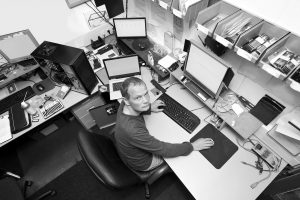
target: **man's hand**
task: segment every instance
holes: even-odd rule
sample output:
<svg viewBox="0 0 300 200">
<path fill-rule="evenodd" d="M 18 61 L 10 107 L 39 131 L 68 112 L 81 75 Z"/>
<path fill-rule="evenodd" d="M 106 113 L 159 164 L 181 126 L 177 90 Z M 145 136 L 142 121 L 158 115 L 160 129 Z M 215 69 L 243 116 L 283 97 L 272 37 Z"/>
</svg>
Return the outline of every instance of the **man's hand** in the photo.
<svg viewBox="0 0 300 200">
<path fill-rule="evenodd" d="M 214 145 L 214 141 L 210 138 L 200 138 L 198 139 L 192 143 L 193 148 L 195 151 L 204 150 L 202 149 L 207 149 Z"/>
<path fill-rule="evenodd" d="M 159 112 L 163 111 L 164 107 L 166 106 L 164 102 L 161 100 L 158 100 L 154 101 L 151 105 L 151 111 L 154 112 Z"/>
</svg>

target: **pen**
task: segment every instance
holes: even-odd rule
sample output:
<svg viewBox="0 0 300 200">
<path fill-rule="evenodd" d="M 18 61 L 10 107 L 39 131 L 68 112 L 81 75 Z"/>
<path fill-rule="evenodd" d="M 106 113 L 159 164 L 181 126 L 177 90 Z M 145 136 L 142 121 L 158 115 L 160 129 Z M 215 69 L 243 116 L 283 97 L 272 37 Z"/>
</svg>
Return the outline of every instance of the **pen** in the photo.
<svg viewBox="0 0 300 200">
<path fill-rule="evenodd" d="M 299 131 L 300 131 L 300 128 L 293 123 L 294 122 L 289 121 L 287 122 L 291 125 Z"/>
</svg>

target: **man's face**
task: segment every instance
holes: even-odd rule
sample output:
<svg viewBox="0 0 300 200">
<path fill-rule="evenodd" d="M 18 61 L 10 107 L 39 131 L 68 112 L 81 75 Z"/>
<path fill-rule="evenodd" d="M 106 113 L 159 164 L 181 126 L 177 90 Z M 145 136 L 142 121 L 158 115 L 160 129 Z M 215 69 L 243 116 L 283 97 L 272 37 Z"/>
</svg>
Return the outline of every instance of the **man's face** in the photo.
<svg viewBox="0 0 300 200">
<path fill-rule="evenodd" d="M 139 113 L 142 112 L 146 111 L 149 109 L 150 103 L 150 99 L 149 94 L 147 88 L 145 84 L 140 84 L 142 85 L 129 85 L 128 90 L 129 98 L 127 99 L 126 100 L 128 104 L 132 107 L 132 109 Z"/>
</svg>

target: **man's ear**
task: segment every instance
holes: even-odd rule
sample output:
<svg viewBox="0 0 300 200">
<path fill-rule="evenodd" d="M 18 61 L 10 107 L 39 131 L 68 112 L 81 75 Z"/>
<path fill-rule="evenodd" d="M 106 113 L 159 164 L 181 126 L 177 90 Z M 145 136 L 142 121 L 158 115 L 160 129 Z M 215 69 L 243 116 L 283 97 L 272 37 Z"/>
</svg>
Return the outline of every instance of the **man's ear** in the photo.
<svg viewBox="0 0 300 200">
<path fill-rule="evenodd" d="M 130 106 L 129 102 L 127 98 L 123 97 L 123 99 L 125 103 L 125 105 Z"/>
</svg>

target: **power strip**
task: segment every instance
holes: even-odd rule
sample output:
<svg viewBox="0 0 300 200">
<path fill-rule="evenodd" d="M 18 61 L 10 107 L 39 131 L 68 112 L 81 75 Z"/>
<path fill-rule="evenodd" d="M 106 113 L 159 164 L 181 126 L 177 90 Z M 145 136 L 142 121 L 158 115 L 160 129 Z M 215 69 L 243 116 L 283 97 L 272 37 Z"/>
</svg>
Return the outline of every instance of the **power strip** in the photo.
<svg viewBox="0 0 300 200">
<path fill-rule="evenodd" d="M 266 162 L 272 169 L 276 167 L 277 164 L 276 157 L 272 152 L 265 147 L 263 146 L 259 143 L 257 143 L 252 149 L 253 152 L 264 160 L 264 162 Z"/>
</svg>

